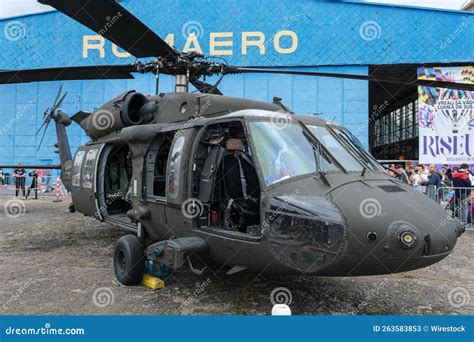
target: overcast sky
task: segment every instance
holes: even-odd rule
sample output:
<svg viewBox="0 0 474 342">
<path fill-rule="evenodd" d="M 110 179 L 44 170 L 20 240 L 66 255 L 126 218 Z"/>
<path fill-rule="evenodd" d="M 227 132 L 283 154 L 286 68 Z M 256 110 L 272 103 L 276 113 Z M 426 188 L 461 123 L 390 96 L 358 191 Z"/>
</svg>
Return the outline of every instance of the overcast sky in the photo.
<svg viewBox="0 0 474 342">
<path fill-rule="evenodd" d="M 46 11 L 51 10 L 51 7 L 42 5 L 36 2 L 36 0 L 0 0 L 0 18 L 7 18 L 9 17 Z M 463 4 L 466 3 L 466 0 L 365 0 L 368 2 L 388 3 L 406 5 L 429 7 L 453 9 L 460 9 Z"/>
</svg>

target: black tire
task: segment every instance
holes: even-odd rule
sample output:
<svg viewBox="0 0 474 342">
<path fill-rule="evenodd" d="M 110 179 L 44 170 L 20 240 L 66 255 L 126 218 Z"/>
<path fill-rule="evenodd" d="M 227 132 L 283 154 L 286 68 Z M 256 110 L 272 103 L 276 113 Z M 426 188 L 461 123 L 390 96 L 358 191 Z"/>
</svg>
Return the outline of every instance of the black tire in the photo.
<svg viewBox="0 0 474 342">
<path fill-rule="evenodd" d="M 71 203 L 69 206 L 69 211 L 70 213 L 74 213 L 76 210 L 74 204 Z"/>
<path fill-rule="evenodd" d="M 145 266 L 145 259 L 144 248 L 142 244 L 135 235 L 125 235 L 118 240 L 115 247 L 113 260 L 115 276 L 120 283 L 124 285 L 136 285 L 140 283 L 144 274 Z"/>
</svg>

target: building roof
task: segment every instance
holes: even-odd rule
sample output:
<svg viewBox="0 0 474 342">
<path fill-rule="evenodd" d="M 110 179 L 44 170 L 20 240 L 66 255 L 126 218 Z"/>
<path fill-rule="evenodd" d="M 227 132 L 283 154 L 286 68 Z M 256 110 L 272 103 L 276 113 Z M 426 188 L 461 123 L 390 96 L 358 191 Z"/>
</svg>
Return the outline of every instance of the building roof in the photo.
<svg viewBox="0 0 474 342">
<path fill-rule="evenodd" d="M 186 45 L 187 33 L 195 31 L 199 47 L 204 54 L 210 55 L 213 47 L 217 50 L 225 50 L 227 54 L 221 55 L 234 65 L 282 66 L 334 66 L 421 63 L 436 62 L 461 62 L 474 60 L 474 36 L 467 28 L 474 15 L 468 12 L 436 10 L 338 1 L 308 1 L 282 0 L 277 3 L 269 0 L 242 0 L 238 2 L 218 2 L 204 12 L 199 3 L 193 3 L 183 6 L 173 0 L 143 0 L 139 1 L 124 1 L 123 5 L 164 38 L 172 37 L 177 48 L 181 50 Z M 136 59 L 132 57 L 124 58 L 122 50 L 113 50 L 110 42 L 100 41 L 101 37 L 59 12 L 48 12 L 0 22 L 0 32 L 12 32 L 12 36 L 2 43 L 2 58 L 0 62 L 0 69 L 10 69 L 77 65 L 133 63 Z M 265 36 L 261 48 L 249 45 L 244 53 L 244 32 L 251 37 L 245 39 L 256 39 L 255 34 L 261 33 Z M 212 41 L 225 41 L 233 46 L 216 48 Z M 233 13 L 233 20 L 229 20 L 223 13 Z M 276 36 L 281 31 L 295 33 Z M 218 33 L 224 33 L 225 37 L 215 38 Z"/>
</svg>

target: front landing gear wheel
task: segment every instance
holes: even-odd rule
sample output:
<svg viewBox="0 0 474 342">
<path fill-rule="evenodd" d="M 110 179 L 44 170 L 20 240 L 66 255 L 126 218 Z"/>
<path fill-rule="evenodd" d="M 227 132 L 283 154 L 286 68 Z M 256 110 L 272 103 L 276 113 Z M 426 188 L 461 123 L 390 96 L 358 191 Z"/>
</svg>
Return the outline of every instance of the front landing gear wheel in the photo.
<svg viewBox="0 0 474 342">
<path fill-rule="evenodd" d="M 74 213 L 76 211 L 75 207 L 73 203 L 72 202 L 69 206 L 69 211 L 70 213 Z"/>
<path fill-rule="evenodd" d="M 140 283 L 144 274 L 145 266 L 145 259 L 144 248 L 142 244 L 135 235 L 125 235 L 118 240 L 115 247 L 113 260 L 115 276 L 120 283 L 124 285 L 136 285 Z"/>
</svg>

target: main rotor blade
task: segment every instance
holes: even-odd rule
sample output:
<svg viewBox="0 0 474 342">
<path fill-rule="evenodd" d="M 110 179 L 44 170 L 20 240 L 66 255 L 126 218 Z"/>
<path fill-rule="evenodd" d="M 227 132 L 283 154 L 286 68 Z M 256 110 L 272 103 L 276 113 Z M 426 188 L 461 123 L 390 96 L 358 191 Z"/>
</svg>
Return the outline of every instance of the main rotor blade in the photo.
<svg viewBox="0 0 474 342">
<path fill-rule="evenodd" d="M 72 67 L 52 68 L 34 69 L 18 70 L 0 71 L 0 84 L 24 83 L 46 81 L 73 80 L 108 79 L 131 79 L 135 78 L 130 73 L 136 71 L 135 65 L 131 64 L 129 65 L 114 65 L 92 66 Z"/>
<path fill-rule="evenodd" d="M 474 85 L 461 83 L 437 81 L 421 80 L 409 80 L 401 78 L 387 77 L 375 77 L 371 75 L 365 75 L 347 74 L 297 70 L 288 70 L 245 67 L 230 67 L 226 73 L 255 73 L 278 74 L 297 75 L 308 76 L 325 77 L 349 79 L 371 81 L 369 82 L 388 83 L 412 86 L 426 86 L 453 89 L 459 89 L 469 91 L 474 91 Z"/>
<path fill-rule="evenodd" d="M 100 34 L 113 43 L 119 46 L 136 57 L 161 57 L 173 60 L 177 59 L 178 53 L 149 28 L 118 3 L 113 0 L 37 0 L 41 3 L 52 6 L 95 32 Z"/>
</svg>

